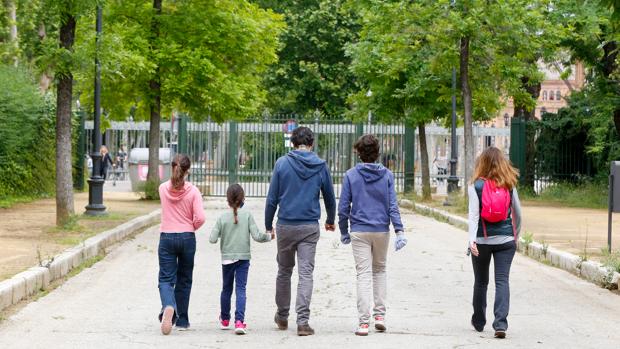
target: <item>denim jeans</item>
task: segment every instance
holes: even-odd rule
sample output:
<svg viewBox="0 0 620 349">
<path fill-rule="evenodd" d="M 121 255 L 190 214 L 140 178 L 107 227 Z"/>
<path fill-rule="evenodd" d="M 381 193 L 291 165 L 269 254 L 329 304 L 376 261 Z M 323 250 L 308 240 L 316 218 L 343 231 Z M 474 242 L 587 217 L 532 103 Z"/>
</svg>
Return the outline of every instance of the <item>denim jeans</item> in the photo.
<svg viewBox="0 0 620 349">
<path fill-rule="evenodd" d="M 320 236 L 320 229 L 318 224 L 298 225 L 282 225 L 278 224 L 276 227 L 277 235 L 277 251 L 278 272 L 276 282 L 276 294 L 275 298 L 277 307 L 277 314 L 280 319 L 288 319 L 290 310 L 291 292 L 291 278 L 293 270 L 295 266 L 295 259 L 297 256 L 298 270 L 298 280 L 296 304 L 297 320 L 297 325 L 304 325 L 308 324 L 310 313 L 310 306 L 313 290 L 313 274 L 315 262 L 316 247 Z"/>
<path fill-rule="evenodd" d="M 489 281 L 489 269 L 491 258 L 493 256 L 495 275 L 495 296 L 494 313 L 495 319 L 493 323 L 493 329 L 506 331 L 508 328 L 508 323 L 507 319 L 509 312 L 510 299 L 509 280 L 510 269 L 516 250 L 516 245 L 514 240 L 500 245 L 494 245 L 478 244 L 479 257 L 472 256 L 472 262 L 475 279 L 473 298 L 473 311 L 472 322 L 477 327 L 483 328 L 486 323 L 487 289 Z"/>
<path fill-rule="evenodd" d="M 220 301 L 221 307 L 221 313 L 220 315 L 222 320 L 230 320 L 231 316 L 231 298 L 234 284 L 236 300 L 235 317 L 235 321 L 239 321 L 244 322 L 246 303 L 246 288 L 249 268 L 250 264 L 250 260 L 240 260 L 232 264 L 222 265 L 223 286 L 222 288 Z"/>
<path fill-rule="evenodd" d="M 196 249 L 196 241 L 194 232 L 185 232 L 183 233 L 161 233 L 158 251 L 160 271 L 159 272 L 159 289 L 162 308 L 159 315 L 160 322 L 165 307 L 172 306 L 175 310 L 175 314 L 173 317 L 173 324 L 179 327 L 189 327 L 188 309 L 192 284 L 192 278 L 194 263 L 194 257 Z"/>
</svg>

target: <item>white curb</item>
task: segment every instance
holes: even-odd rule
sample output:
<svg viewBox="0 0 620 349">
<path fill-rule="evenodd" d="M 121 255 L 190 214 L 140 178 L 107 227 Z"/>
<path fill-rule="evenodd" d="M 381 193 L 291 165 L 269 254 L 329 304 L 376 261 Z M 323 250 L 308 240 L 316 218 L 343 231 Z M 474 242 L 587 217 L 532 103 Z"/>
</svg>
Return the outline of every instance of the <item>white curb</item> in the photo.
<svg viewBox="0 0 620 349">
<path fill-rule="evenodd" d="M 533 242 L 526 244 L 524 240 L 520 238 L 519 248 L 519 252 L 536 260 L 544 262 L 574 274 L 596 284 L 607 288 L 614 287 L 620 288 L 620 273 L 610 270 L 599 263 L 592 261 L 584 261 L 579 256 L 547 246 L 537 242 Z M 402 199 L 399 204 L 404 208 L 412 209 L 425 215 L 433 217 L 438 217 L 459 228 L 466 231 L 468 230 L 468 223 L 467 219 L 449 213 L 439 209 L 416 203 L 411 202 L 410 200 Z"/>
<path fill-rule="evenodd" d="M 72 269 L 77 267 L 86 261 L 98 255 L 107 248 L 138 232 L 159 222 L 161 214 L 160 209 L 145 215 L 134 219 L 110 230 L 101 233 L 88 239 L 79 245 L 68 249 L 48 261 L 43 262 L 43 266 L 33 267 L 6 280 L 0 282 L 0 311 L 25 299 L 48 287 L 50 283 L 67 275 Z"/>
</svg>

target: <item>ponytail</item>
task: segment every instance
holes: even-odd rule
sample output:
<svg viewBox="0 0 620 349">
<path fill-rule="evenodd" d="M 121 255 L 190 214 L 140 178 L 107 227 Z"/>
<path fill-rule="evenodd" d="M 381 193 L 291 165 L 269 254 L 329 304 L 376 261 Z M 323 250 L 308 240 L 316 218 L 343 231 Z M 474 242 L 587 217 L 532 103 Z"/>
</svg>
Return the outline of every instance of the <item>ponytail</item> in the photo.
<svg viewBox="0 0 620 349">
<path fill-rule="evenodd" d="M 176 190 L 180 190 L 184 187 L 185 182 L 184 178 L 188 171 L 191 166 L 190 160 L 188 156 L 183 154 L 177 154 L 174 159 L 172 163 L 172 172 L 171 181 L 172 187 Z"/>
<path fill-rule="evenodd" d="M 233 209 L 234 217 L 234 223 L 238 225 L 238 210 L 241 206 L 244 201 L 245 197 L 244 191 L 242 187 L 238 184 L 231 184 L 227 190 L 227 201 L 229 206 Z"/>
</svg>

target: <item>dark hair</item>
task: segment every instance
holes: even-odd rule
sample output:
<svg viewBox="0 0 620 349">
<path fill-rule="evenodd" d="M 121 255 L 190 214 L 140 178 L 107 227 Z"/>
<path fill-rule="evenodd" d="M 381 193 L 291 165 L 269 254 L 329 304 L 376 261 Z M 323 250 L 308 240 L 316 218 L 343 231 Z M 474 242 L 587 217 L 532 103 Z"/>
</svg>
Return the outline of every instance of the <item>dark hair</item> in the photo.
<svg viewBox="0 0 620 349">
<path fill-rule="evenodd" d="M 311 129 L 307 127 L 303 126 L 297 128 L 293 131 L 290 139 L 292 144 L 296 148 L 302 145 L 308 146 L 312 146 L 314 141 L 314 135 Z"/>
<path fill-rule="evenodd" d="M 171 182 L 174 189 L 179 190 L 183 188 L 185 182 L 184 178 L 190 168 L 191 164 L 190 160 L 188 156 L 183 154 L 177 154 L 174 158 L 172 162 L 172 171 Z"/>
<path fill-rule="evenodd" d="M 354 145 L 354 148 L 362 161 L 366 163 L 374 163 L 378 159 L 379 155 L 380 148 L 378 139 L 372 134 L 368 134 L 363 136 L 358 139 Z"/>
<path fill-rule="evenodd" d="M 237 213 L 238 209 L 242 204 L 244 202 L 245 196 L 244 190 L 241 185 L 237 184 L 233 184 L 228 187 L 227 192 L 227 200 L 229 207 L 233 208 L 234 214 L 234 223 L 237 224 L 238 220 Z"/>
</svg>

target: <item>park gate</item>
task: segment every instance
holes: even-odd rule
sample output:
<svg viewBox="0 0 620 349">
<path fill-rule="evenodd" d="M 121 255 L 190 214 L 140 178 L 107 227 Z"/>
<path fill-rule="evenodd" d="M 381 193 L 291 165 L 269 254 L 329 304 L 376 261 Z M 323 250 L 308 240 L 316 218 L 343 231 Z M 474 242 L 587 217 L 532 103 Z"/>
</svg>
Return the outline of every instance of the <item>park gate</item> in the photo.
<svg viewBox="0 0 620 349">
<path fill-rule="evenodd" d="M 286 115 L 262 117 L 262 120 L 238 122 L 232 121 L 219 124 L 211 121 L 196 123 L 182 117 L 178 122 L 178 152 L 190 154 L 192 162 L 190 180 L 199 187 L 204 195 L 225 196 L 228 185 L 236 182 L 243 186 L 248 197 L 263 197 L 267 194 L 273 168 L 278 158 L 284 155 L 292 148 L 289 140 L 292 129 L 297 126 L 308 126 L 315 132 L 314 150 L 319 156 L 327 161 L 336 193 L 340 193 L 340 186 L 344 173 L 358 162 L 352 147 L 356 139 L 365 133 L 373 133 L 380 139 L 382 148 L 380 161 L 394 173 L 397 191 L 401 192 L 413 186 L 414 176 L 413 166 L 414 158 L 414 130 L 399 124 L 388 125 L 382 124 L 354 124 L 348 121 L 320 118 L 304 119 Z"/>
</svg>

